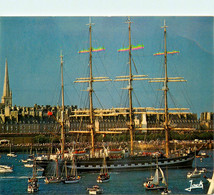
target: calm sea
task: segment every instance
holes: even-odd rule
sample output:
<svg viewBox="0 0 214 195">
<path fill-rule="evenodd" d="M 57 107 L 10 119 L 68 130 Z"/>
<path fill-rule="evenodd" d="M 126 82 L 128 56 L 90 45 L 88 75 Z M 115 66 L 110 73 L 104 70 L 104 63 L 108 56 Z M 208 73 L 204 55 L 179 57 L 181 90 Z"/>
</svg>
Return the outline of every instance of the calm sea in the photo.
<svg viewBox="0 0 214 195">
<path fill-rule="evenodd" d="M 111 180 L 107 183 L 99 184 L 104 191 L 104 194 L 161 194 L 160 190 L 156 192 L 146 191 L 142 185 L 146 178 L 153 174 L 154 176 L 154 170 L 149 170 L 147 171 L 140 171 L 118 172 L 110 172 Z M 2 165 L 9 165 L 14 167 L 13 173 L 0 173 L 0 194 L 27 194 L 27 182 L 28 178 L 32 176 L 32 168 L 26 168 L 20 159 L 26 159 L 28 155 L 24 153 L 18 153 L 18 157 L 14 158 L 10 158 L 5 155 L 7 154 L 1 154 L 0 163 Z M 56 184 L 45 184 L 40 172 L 39 180 L 40 190 L 37 194 L 88 194 L 86 189 L 96 184 L 96 178 L 99 173 L 82 173 L 80 182 L 76 184 L 66 184 L 62 183 Z M 168 175 L 168 185 L 173 194 L 207 194 L 209 184 L 202 176 L 206 174 L 202 174 L 201 178 L 193 179 L 193 183 L 199 183 L 201 179 L 204 184 L 204 189 L 196 189 L 191 192 L 184 191 L 190 186 L 189 180 L 186 176 L 188 172 L 193 170 L 193 168 L 186 169 L 174 169 L 164 170 L 165 174 Z M 211 178 L 213 169 L 213 161 L 214 150 L 208 150 L 206 151 L 210 156 L 209 158 L 205 158 L 201 161 L 198 157 L 196 161 L 197 168 L 206 168 L 207 170 L 206 176 Z M 195 164 L 195 162 L 193 162 L 193 167 Z"/>
</svg>

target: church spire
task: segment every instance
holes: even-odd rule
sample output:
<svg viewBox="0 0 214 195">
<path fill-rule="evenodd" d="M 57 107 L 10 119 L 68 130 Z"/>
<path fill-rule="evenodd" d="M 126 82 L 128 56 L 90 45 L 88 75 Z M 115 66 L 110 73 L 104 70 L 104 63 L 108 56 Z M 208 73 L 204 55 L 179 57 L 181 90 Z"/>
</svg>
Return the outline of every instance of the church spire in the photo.
<svg viewBox="0 0 214 195">
<path fill-rule="evenodd" d="M 5 67 L 5 74 L 4 85 L 3 90 L 2 103 L 6 104 L 4 105 L 7 106 L 12 106 L 12 91 L 10 89 L 9 82 L 8 67 L 8 63 L 6 58 Z"/>
</svg>

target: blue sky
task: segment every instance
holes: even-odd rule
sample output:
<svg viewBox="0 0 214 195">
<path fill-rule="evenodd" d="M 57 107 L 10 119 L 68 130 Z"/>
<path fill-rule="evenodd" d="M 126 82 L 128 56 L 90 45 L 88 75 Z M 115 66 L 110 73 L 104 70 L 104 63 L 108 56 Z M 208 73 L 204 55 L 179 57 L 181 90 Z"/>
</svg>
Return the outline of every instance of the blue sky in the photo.
<svg viewBox="0 0 214 195">
<path fill-rule="evenodd" d="M 78 50 L 87 49 L 89 44 L 89 36 L 88 27 L 89 17 L 0 17 L 0 94 L 2 94 L 3 89 L 5 59 L 8 59 L 10 86 L 13 93 L 13 105 L 28 106 L 33 106 L 34 104 L 45 105 L 53 105 L 60 104 L 60 51 L 62 50 L 64 58 L 65 104 L 70 105 L 77 105 L 80 107 L 87 107 L 87 92 L 80 90 L 86 90 L 87 86 L 72 83 L 77 77 L 88 77 L 88 54 L 78 54 Z M 132 45 L 144 44 L 145 48 L 143 50 L 133 51 L 133 58 L 137 68 L 138 74 L 147 74 L 151 78 L 160 77 L 162 73 L 163 61 L 163 57 L 159 56 L 153 56 L 154 53 L 163 51 L 163 29 L 160 28 L 165 20 L 168 27 L 167 32 L 167 45 L 168 51 L 175 50 L 181 51 L 178 55 L 168 55 L 169 76 L 182 76 L 189 82 L 185 83 L 170 83 L 170 107 L 190 107 L 192 112 L 197 113 L 208 111 L 213 111 L 213 82 L 213 57 L 214 53 L 213 48 L 213 17 L 201 17 L 197 16 L 191 17 L 153 17 L 146 16 L 142 17 L 131 17 L 132 23 Z M 116 76 L 127 75 L 128 52 L 118 53 L 117 51 L 120 47 L 128 45 L 128 27 L 126 23 L 127 17 L 92 17 L 93 26 L 92 43 L 94 47 L 104 46 L 106 51 L 94 54 L 93 57 L 93 70 L 94 76 L 108 76 L 113 80 Z M 111 82 L 104 83 L 95 83 L 94 88 L 96 95 L 94 97 L 95 107 L 102 107 L 107 108 L 123 106 L 127 106 L 127 96 L 126 91 L 119 89 L 127 86 L 127 83 Z M 157 84 L 150 84 L 146 81 L 136 81 L 134 84 L 134 98 L 133 96 L 134 107 L 140 106 L 147 107 L 161 107 L 162 92 L 156 90 L 162 87 Z M 137 73 L 133 65 L 133 75 Z"/>
</svg>

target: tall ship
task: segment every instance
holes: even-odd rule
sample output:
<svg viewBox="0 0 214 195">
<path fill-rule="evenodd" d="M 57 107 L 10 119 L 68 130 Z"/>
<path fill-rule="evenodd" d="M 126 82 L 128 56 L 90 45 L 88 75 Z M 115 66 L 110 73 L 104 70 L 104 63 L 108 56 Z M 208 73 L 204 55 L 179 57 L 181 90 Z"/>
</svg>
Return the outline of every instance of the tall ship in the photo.
<svg viewBox="0 0 214 195">
<path fill-rule="evenodd" d="M 101 47 L 96 49 L 92 47 L 92 24 L 90 20 L 89 25 L 89 49 L 80 51 L 79 53 L 89 53 L 89 77 L 77 79 L 76 83 L 88 83 L 89 104 L 89 109 L 83 114 L 89 118 L 89 123 L 86 130 L 75 131 L 71 131 L 68 133 L 82 133 L 89 134 L 91 138 L 90 143 L 91 143 L 90 147 L 82 151 L 73 150 L 66 154 L 65 151 L 64 113 L 63 70 L 62 73 L 62 115 L 60 124 L 61 124 L 61 151 L 56 155 L 37 157 L 37 164 L 45 169 L 44 174 L 48 174 L 48 167 L 54 162 L 57 157 L 60 162 L 59 165 L 63 165 L 66 158 L 68 168 L 72 168 L 72 159 L 76 158 L 76 167 L 78 172 L 91 171 L 95 171 L 99 172 L 102 167 L 103 169 L 103 157 L 106 156 L 106 168 L 110 171 L 116 171 L 139 170 L 153 168 L 157 166 L 164 168 L 181 168 L 192 167 L 192 164 L 195 157 L 195 151 L 187 150 L 184 153 L 177 155 L 170 153 L 169 144 L 169 131 L 190 130 L 194 130 L 189 128 L 178 128 L 170 126 L 169 115 L 169 110 L 173 109 L 168 107 L 168 82 L 183 82 L 185 81 L 183 77 L 168 77 L 167 68 L 167 55 L 177 53 L 176 51 L 168 52 L 167 49 L 167 42 L 166 37 L 167 31 L 167 27 L 164 20 L 164 26 L 162 27 L 164 30 L 164 52 L 153 54 L 156 55 L 164 56 L 164 70 L 165 74 L 163 78 L 150 78 L 146 75 L 133 75 L 132 72 L 133 61 L 132 56 L 132 51 L 138 48 L 143 48 L 143 45 L 133 46 L 131 42 L 131 21 L 129 17 L 127 21 L 129 36 L 129 44 L 127 48 L 122 48 L 121 51 L 127 51 L 129 55 L 129 75 L 121 76 L 116 77 L 115 81 L 127 81 L 128 85 L 127 89 L 129 98 L 129 108 L 124 108 L 124 110 L 128 110 L 129 114 L 126 128 L 112 128 L 107 131 L 97 131 L 95 127 L 95 118 L 96 114 L 93 104 L 93 91 L 94 93 L 93 84 L 95 82 L 101 82 L 112 81 L 107 77 L 94 77 L 93 75 L 92 56 L 93 52 L 101 51 L 105 49 Z M 133 89 L 132 82 L 136 80 L 146 80 L 150 82 L 159 82 L 163 83 L 164 103 L 164 115 L 164 122 L 162 127 L 152 128 L 148 128 L 136 127 L 134 121 L 135 110 L 132 104 L 132 93 Z M 165 131 L 165 153 L 158 152 L 158 150 L 152 153 L 142 153 L 141 155 L 137 155 L 134 151 L 134 138 L 135 131 Z M 105 147 L 98 150 L 95 146 L 95 134 L 120 134 L 124 132 L 129 132 L 130 138 L 130 146 L 127 148 L 109 148 Z M 63 65 L 63 57 L 61 54 L 61 68 Z M 99 155 L 95 154 L 99 151 Z"/>
</svg>

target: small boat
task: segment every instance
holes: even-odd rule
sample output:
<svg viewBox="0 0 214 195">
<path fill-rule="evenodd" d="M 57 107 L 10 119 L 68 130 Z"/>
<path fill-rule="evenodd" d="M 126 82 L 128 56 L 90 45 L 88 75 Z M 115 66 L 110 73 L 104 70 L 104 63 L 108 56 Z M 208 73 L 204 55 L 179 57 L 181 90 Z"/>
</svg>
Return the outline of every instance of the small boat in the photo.
<svg viewBox="0 0 214 195">
<path fill-rule="evenodd" d="M 44 168 L 37 168 L 37 172 L 41 172 L 44 171 Z"/>
<path fill-rule="evenodd" d="M 55 175 L 48 178 L 47 176 L 44 181 L 45 181 L 46 184 L 53 183 L 59 183 L 63 180 L 61 179 L 63 178 L 59 177 L 58 168 L 58 159 L 56 159 L 56 166 Z"/>
<path fill-rule="evenodd" d="M 199 170 L 200 173 L 204 173 L 208 171 L 207 170 L 206 168 L 201 168 L 203 169 Z"/>
<path fill-rule="evenodd" d="M 195 178 L 200 177 L 202 172 L 198 171 L 198 170 L 196 167 L 193 172 L 188 172 L 187 174 L 187 178 Z"/>
<path fill-rule="evenodd" d="M 159 165 L 157 164 L 155 173 L 154 177 L 152 181 L 147 181 L 149 182 L 144 183 L 144 188 L 145 186 L 146 190 L 163 190 L 167 189 L 167 184 L 165 179 L 164 174 L 161 168 L 157 166 Z M 162 176 L 162 180 L 160 183 L 159 178 L 159 171 Z M 163 185 L 160 184 L 162 183 Z"/>
<path fill-rule="evenodd" d="M 66 184 L 78 183 L 80 181 L 81 177 L 79 176 L 78 176 L 76 167 L 74 157 L 73 155 L 72 164 L 71 174 L 70 177 L 67 173 L 67 169 L 66 162 L 65 160 L 65 171 L 66 175 L 65 173 L 66 177 L 65 180 L 62 181 Z"/>
<path fill-rule="evenodd" d="M 110 175 L 107 173 L 100 173 L 100 174 L 97 179 L 97 182 L 100 183 L 104 183 L 109 181 L 110 179 Z"/>
<path fill-rule="evenodd" d="M 9 166 L 5 165 L 0 165 L 0 173 L 9 173 L 13 172 L 13 168 Z"/>
<path fill-rule="evenodd" d="M 40 191 L 39 190 L 39 188 L 38 179 L 36 178 L 32 178 L 27 181 L 29 182 L 28 185 L 27 191 L 31 193 L 36 192 Z"/>
<path fill-rule="evenodd" d="M 91 188 L 87 188 L 87 190 L 89 193 L 90 194 L 102 194 L 103 193 L 103 189 L 102 189 L 97 185 L 96 185 Z"/>
<path fill-rule="evenodd" d="M 33 166 L 33 164 L 24 164 L 24 166 L 28 168 L 32 168 Z"/>
<path fill-rule="evenodd" d="M 17 157 L 17 155 L 13 152 L 11 152 L 6 155 L 9 157 Z"/>
<path fill-rule="evenodd" d="M 209 156 L 209 154 L 208 156 L 206 152 L 201 152 L 200 154 L 196 155 L 196 158 L 208 158 Z"/>
<path fill-rule="evenodd" d="M 32 162 L 34 160 L 31 158 L 29 158 L 28 157 L 27 162 Z"/>
<path fill-rule="evenodd" d="M 109 176 L 106 162 L 105 153 L 104 155 L 103 166 L 99 175 L 97 178 L 97 182 L 100 183 L 108 182 L 110 179 L 110 174 Z"/>
<path fill-rule="evenodd" d="M 39 191 L 39 187 L 38 180 L 37 178 L 33 178 L 32 176 L 32 178 L 28 180 L 28 189 L 27 189 L 29 193 L 31 193 Z"/>
<path fill-rule="evenodd" d="M 192 189 L 201 189 L 199 188 L 203 189 L 203 181 L 201 180 L 199 184 L 193 184 L 193 180 L 188 181 L 190 182 L 190 187 L 185 189 L 187 191 L 191 192 Z"/>
<path fill-rule="evenodd" d="M 33 168 L 33 174 L 32 178 L 29 178 L 28 181 L 28 186 L 27 190 L 29 193 L 33 193 L 39 191 L 39 187 L 38 180 L 36 177 L 36 161 L 34 161 Z"/>
<path fill-rule="evenodd" d="M 196 158 L 195 161 L 195 168 L 193 172 L 188 172 L 187 174 L 187 178 L 195 178 L 200 177 L 202 172 L 201 172 L 197 169 L 196 162 Z M 195 158 L 196 156 L 196 151 L 195 153 Z"/>
<path fill-rule="evenodd" d="M 164 190 L 161 194 L 163 195 L 167 194 L 171 194 L 171 190 L 168 190 L 167 188 L 165 189 Z"/>
<path fill-rule="evenodd" d="M 44 181 L 45 181 L 46 184 L 53 183 L 60 183 L 62 181 L 60 177 L 55 177 L 53 176 L 49 178 L 47 176 Z"/>
<path fill-rule="evenodd" d="M 48 160 L 48 156 L 46 155 L 40 155 L 42 156 L 37 156 L 36 159 L 38 161 Z"/>
<path fill-rule="evenodd" d="M 25 160 L 20 160 L 24 163 L 27 163 L 29 161 Z"/>
<path fill-rule="evenodd" d="M 6 155 L 9 157 L 17 157 L 17 155 L 13 152 L 11 152 L 11 143 L 10 146 L 10 152 Z"/>
<path fill-rule="evenodd" d="M 66 184 L 70 184 L 77 183 L 80 181 L 81 177 L 79 176 L 75 177 L 77 176 L 69 176 L 64 180 L 62 181 Z"/>
<path fill-rule="evenodd" d="M 154 177 L 152 174 L 150 177 L 145 180 L 147 181 L 143 183 L 144 188 L 149 181 L 151 181 L 149 182 L 153 181 Z M 163 180 L 162 179 L 161 175 L 160 177 L 159 175 L 159 181 Z"/>
</svg>

